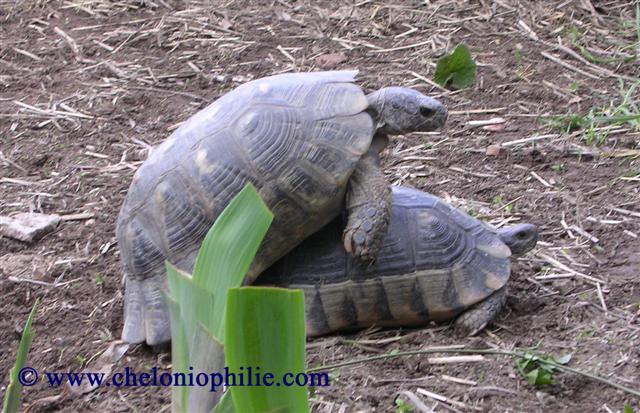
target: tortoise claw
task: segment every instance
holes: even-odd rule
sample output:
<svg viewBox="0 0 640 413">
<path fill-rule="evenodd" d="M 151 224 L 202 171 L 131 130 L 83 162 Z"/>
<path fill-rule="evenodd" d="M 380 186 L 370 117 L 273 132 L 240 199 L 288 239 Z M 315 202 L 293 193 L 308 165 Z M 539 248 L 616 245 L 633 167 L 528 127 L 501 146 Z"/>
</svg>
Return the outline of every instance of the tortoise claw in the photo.
<svg viewBox="0 0 640 413">
<path fill-rule="evenodd" d="M 358 214 L 354 223 L 350 223 L 343 233 L 343 243 L 345 250 L 355 258 L 362 262 L 370 264 L 374 263 L 378 252 L 381 248 L 383 239 L 386 232 L 387 225 L 382 224 L 374 225 L 375 221 L 371 219 L 372 217 L 362 219 L 362 214 Z"/>
</svg>

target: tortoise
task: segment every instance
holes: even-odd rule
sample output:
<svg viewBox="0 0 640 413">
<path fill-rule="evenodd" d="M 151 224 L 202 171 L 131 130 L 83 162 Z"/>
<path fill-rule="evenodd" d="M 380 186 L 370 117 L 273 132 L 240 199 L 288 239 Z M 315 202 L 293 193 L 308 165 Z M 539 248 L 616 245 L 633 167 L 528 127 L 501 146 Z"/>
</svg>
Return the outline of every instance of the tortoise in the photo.
<svg viewBox="0 0 640 413">
<path fill-rule="evenodd" d="M 164 261 L 168 260 L 184 271 L 192 271 L 199 246 L 212 224 L 233 197 L 249 182 L 254 185 L 275 216 L 245 280 L 250 283 L 264 270 L 310 235 L 334 219 L 346 205 L 349 217 L 343 236 L 343 246 L 360 261 L 373 261 L 381 245 L 389 221 L 391 200 L 390 189 L 379 166 L 378 153 L 387 143 L 387 136 L 415 131 L 430 131 L 443 126 L 447 117 L 447 110 L 440 102 L 409 88 L 386 87 L 367 95 L 354 83 L 357 71 L 332 71 L 326 72 L 280 74 L 245 83 L 194 115 L 154 150 L 136 172 L 119 215 L 116 230 L 125 279 L 124 325 L 122 339 L 134 343 L 160 344 L 170 340 L 169 318 L 162 291 L 166 280 Z"/>
<path fill-rule="evenodd" d="M 497 230 L 446 203 L 440 198 L 417 190 L 404 187 L 394 187 L 392 191 L 393 203 L 389 229 L 375 264 L 367 266 L 353 259 L 341 248 L 340 237 L 345 217 L 339 217 L 303 242 L 291 252 L 263 273 L 255 283 L 262 285 L 273 285 L 304 290 L 307 331 L 308 336 L 318 336 L 341 330 L 350 330 L 374 326 L 391 327 L 424 325 L 432 321 L 439 322 L 456 318 L 454 326 L 458 334 L 472 335 L 482 330 L 498 313 L 505 303 L 506 284 L 511 272 L 510 256 L 522 255 L 536 246 L 538 230 L 533 224 L 519 224 Z"/>
</svg>

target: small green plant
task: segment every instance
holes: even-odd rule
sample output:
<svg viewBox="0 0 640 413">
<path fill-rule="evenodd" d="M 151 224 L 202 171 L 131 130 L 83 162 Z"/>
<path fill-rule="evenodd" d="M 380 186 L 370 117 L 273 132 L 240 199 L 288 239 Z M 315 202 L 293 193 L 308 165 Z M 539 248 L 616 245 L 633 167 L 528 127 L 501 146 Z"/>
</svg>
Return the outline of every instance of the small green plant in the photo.
<svg viewBox="0 0 640 413">
<path fill-rule="evenodd" d="M 581 43 L 581 39 L 585 38 L 584 31 L 582 34 L 576 26 L 570 26 L 567 32 L 567 36 L 572 46 L 578 49 L 581 55 L 588 61 L 595 64 L 616 64 L 627 63 L 635 61 L 637 57 L 636 55 L 615 57 L 602 57 L 594 54 L 586 47 Z"/>
<path fill-rule="evenodd" d="M 105 283 L 105 279 L 103 275 L 99 272 L 97 273 L 95 273 L 95 281 L 96 285 L 101 286 L 103 286 Z"/>
<path fill-rule="evenodd" d="M 573 92 L 577 92 L 580 86 L 580 84 L 576 81 L 574 80 L 569 84 L 568 89 Z"/>
<path fill-rule="evenodd" d="M 504 198 L 502 194 L 498 194 L 500 195 L 496 195 L 493 199 L 493 204 L 497 206 L 501 205 L 503 201 L 503 197 Z"/>
<path fill-rule="evenodd" d="M 626 404 L 625 404 L 623 408 L 623 413 L 635 413 L 634 410 L 630 405 Z"/>
<path fill-rule="evenodd" d="M 450 86 L 456 89 L 461 89 L 472 86 L 475 82 L 477 73 L 477 68 L 475 63 L 467 46 L 463 43 L 457 45 L 453 52 L 440 58 L 437 63 L 433 80 L 440 85 L 446 87 Z"/>
<path fill-rule="evenodd" d="M 622 176 L 626 178 L 631 178 L 640 177 L 640 169 L 635 169 L 637 170 L 630 170 L 624 173 Z"/>
<path fill-rule="evenodd" d="M 536 386 L 546 385 L 550 385 L 554 384 L 554 375 L 559 365 L 566 365 L 571 359 L 571 354 L 567 354 L 557 358 L 550 356 L 544 357 L 535 355 L 527 352 L 521 359 L 517 361 L 517 368 L 525 378 L 529 384 Z"/>
<path fill-rule="evenodd" d="M 468 206 L 467 208 L 466 206 L 466 211 L 469 215 L 473 217 L 477 217 L 481 215 L 479 211 L 475 210 L 472 206 Z"/>
<path fill-rule="evenodd" d="M 410 413 L 414 412 L 414 410 L 412 406 L 404 400 L 399 398 L 396 398 L 395 403 L 397 407 L 395 413 Z"/>
<path fill-rule="evenodd" d="M 36 311 L 39 300 L 36 300 L 33 306 L 25 324 L 18 349 L 15 364 L 10 373 L 10 381 L 5 393 L 2 413 L 17 413 L 20 402 L 21 396 L 23 386 L 18 378 L 18 374 L 24 374 L 24 368 L 34 335 L 32 324 Z"/>
<path fill-rule="evenodd" d="M 433 148 L 433 144 L 427 138 L 423 137 L 421 137 L 421 141 L 424 149 L 431 149 Z"/>
<path fill-rule="evenodd" d="M 611 126 L 626 124 L 637 131 L 640 130 L 640 109 L 633 98 L 640 83 L 640 81 L 637 81 L 627 88 L 621 79 L 620 84 L 621 103 L 615 105 L 612 103 L 607 107 L 599 109 L 592 108 L 587 114 L 581 115 L 571 113 L 564 115 L 542 117 L 541 121 L 551 127 L 560 130 L 565 133 L 569 133 L 582 130 L 582 137 L 588 145 L 595 144 L 602 145 L 607 143 Z"/>
</svg>

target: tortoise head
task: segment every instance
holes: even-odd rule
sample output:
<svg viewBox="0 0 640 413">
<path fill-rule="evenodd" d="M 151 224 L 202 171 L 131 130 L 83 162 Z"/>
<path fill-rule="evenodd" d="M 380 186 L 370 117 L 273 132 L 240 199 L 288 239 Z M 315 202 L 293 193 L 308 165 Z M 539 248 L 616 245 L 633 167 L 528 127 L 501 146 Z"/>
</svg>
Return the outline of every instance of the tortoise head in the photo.
<svg viewBox="0 0 640 413">
<path fill-rule="evenodd" d="M 503 228 L 498 230 L 498 236 L 510 249 L 513 256 L 520 256 L 530 251 L 536 245 L 538 238 L 538 228 L 532 224 L 518 224 Z"/>
<path fill-rule="evenodd" d="M 415 132 L 424 132 L 436 130 L 444 125 L 448 115 L 447 108 L 437 100 L 429 97 L 415 90 L 401 87 L 387 87 L 379 90 L 367 96 L 369 107 L 378 124 L 378 131 L 384 134 L 393 135 Z"/>
</svg>

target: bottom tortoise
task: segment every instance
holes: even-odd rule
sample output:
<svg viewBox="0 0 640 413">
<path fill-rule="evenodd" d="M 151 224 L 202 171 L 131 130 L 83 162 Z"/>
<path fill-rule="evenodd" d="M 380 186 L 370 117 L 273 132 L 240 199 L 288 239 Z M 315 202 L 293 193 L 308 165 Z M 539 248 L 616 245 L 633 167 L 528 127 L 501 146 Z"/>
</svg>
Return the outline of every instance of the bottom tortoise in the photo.
<svg viewBox="0 0 640 413">
<path fill-rule="evenodd" d="M 353 259 L 342 247 L 341 237 L 345 222 L 340 217 L 309 238 L 259 277 L 258 284 L 300 288 L 305 292 L 307 335 L 316 336 L 338 331 L 378 326 L 390 327 L 423 325 L 431 321 L 439 322 L 456 318 L 455 327 L 460 334 L 473 335 L 480 331 L 499 313 L 505 302 L 506 283 L 511 273 L 510 257 L 526 253 L 536 245 L 538 232 L 536 226 L 529 224 L 520 224 L 496 230 L 436 197 L 410 188 L 394 187 L 392 213 L 389 229 L 375 264 L 368 266 Z"/>
</svg>

